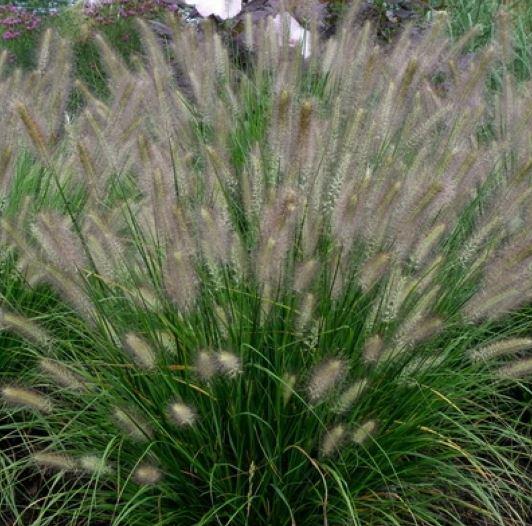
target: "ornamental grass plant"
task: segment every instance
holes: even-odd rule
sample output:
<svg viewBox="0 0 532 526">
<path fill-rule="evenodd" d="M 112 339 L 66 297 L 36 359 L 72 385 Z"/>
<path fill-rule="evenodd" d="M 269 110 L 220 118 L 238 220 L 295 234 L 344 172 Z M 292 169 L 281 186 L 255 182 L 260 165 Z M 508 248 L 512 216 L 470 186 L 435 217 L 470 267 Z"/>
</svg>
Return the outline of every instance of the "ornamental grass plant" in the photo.
<svg viewBox="0 0 532 526">
<path fill-rule="evenodd" d="M 255 28 L 248 19 L 241 48 L 228 47 L 216 31 L 206 26 L 201 33 L 168 19 L 173 35 L 162 44 L 145 22 L 137 22 L 145 52 L 127 66 L 102 37 L 97 39 L 108 80 L 109 98 L 99 99 L 80 81 L 72 80 L 68 44 L 46 31 L 36 71 L 1 77 L 0 96 L 3 126 L 0 137 L 3 200 L 2 235 L 7 268 L 20 287 L 44 299 L 30 316 L 13 301 L 1 305 L 0 325 L 17 344 L 9 348 L 19 370 L 2 381 L 0 508 L 4 522 L 20 525 L 364 525 L 526 525 L 531 502 L 528 462 L 531 446 L 526 410 L 527 376 L 532 371 L 530 301 L 532 293 L 531 87 L 504 73 L 513 49 L 502 15 L 499 38 L 464 65 L 460 54 L 475 30 L 455 44 L 445 36 L 446 19 L 442 13 L 421 39 L 413 39 L 407 29 L 393 48 L 382 49 L 373 40 L 370 26 L 354 31 L 350 14 L 333 39 L 321 43 L 313 31 L 308 58 L 269 22 Z M 83 92 L 85 106 L 76 114 L 64 113 L 72 89 Z M 486 81 L 494 67 L 502 72 L 501 91 L 486 92 Z M 49 86 L 60 83 L 52 105 Z"/>
</svg>

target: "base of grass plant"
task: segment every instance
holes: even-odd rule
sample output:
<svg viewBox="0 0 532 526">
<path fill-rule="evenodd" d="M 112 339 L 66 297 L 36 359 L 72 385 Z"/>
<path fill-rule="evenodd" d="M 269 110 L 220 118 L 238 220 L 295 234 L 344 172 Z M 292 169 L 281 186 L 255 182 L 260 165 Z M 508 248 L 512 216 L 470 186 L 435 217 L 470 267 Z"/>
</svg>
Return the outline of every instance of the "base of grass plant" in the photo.
<svg viewBox="0 0 532 526">
<path fill-rule="evenodd" d="M 531 445 L 522 418 L 525 405 L 508 394 L 513 384 L 494 373 L 494 363 L 477 366 L 465 358 L 466 351 L 497 330 L 499 338 L 516 335 L 527 327 L 526 313 L 500 326 L 460 327 L 402 357 L 370 367 L 365 360 L 359 330 L 365 319 L 359 290 L 346 295 L 358 297 L 359 308 L 352 309 L 351 302 L 325 302 L 317 308 L 319 324 L 302 332 L 293 327 L 300 313 L 290 298 L 274 303 L 264 320 L 258 291 L 233 284 L 230 288 L 207 287 L 195 315 L 190 318 L 177 317 L 171 305 L 162 305 L 157 314 L 94 282 L 93 297 L 104 325 L 93 327 L 81 325 L 75 314 L 57 313 L 47 321 L 53 343 L 47 351 L 26 349 L 26 369 L 17 379 L 22 387 L 36 386 L 53 401 L 54 409 L 45 415 L 12 407 L 0 427 L 9 441 L 2 444 L 4 459 L 2 505 L 23 525 L 31 516 L 73 525 L 82 520 L 101 525 L 242 524 L 266 525 L 367 524 L 427 525 L 484 523 L 492 525 L 522 524 L 528 506 L 526 464 Z M 331 357 L 332 348 L 343 368 L 331 381 L 320 364 Z M 195 409 L 187 421 L 174 417 L 169 409 L 175 402 Z M 138 329 L 146 342 L 124 344 L 116 335 Z M 337 404 L 361 377 L 367 382 L 346 405 Z M 220 349 L 240 350 L 238 360 L 229 369 L 230 359 L 220 359 Z M 39 368 L 44 356 L 58 365 L 58 370 Z M 190 360 L 202 352 L 206 360 Z M 72 373 L 83 383 L 72 384 Z M 35 493 L 28 496 L 29 483 Z"/>
<path fill-rule="evenodd" d="M 173 318 L 164 351 L 157 353 L 157 365 L 145 371 L 129 364 L 122 350 L 104 332 L 80 333 L 83 349 L 64 341 L 65 351 L 52 351 L 52 356 L 83 377 L 87 389 L 82 392 L 48 383 L 42 375 L 28 372 L 18 379 L 22 385 L 37 385 L 54 396 L 55 409 L 44 417 L 11 408 L 9 420 L 1 424 L 3 435 L 12 437 L 12 446 L 2 449 L 9 460 L 3 476 L 16 484 L 3 488 L 3 505 L 22 520 L 29 509 L 45 518 L 57 517 L 66 525 L 89 519 L 96 524 L 252 524 L 257 525 L 376 524 L 468 524 L 470 515 L 489 524 L 519 524 L 527 505 L 524 465 L 530 444 L 516 426 L 522 407 L 506 395 L 509 385 L 487 369 L 464 365 L 464 350 L 482 334 L 478 329 L 462 332 L 459 341 L 442 338 L 433 346 L 418 349 L 412 359 L 385 363 L 370 372 L 362 362 L 353 329 L 358 323 L 356 316 L 341 327 L 332 326 L 318 334 L 318 346 L 309 346 L 305 336 L 288 330 L 293 314 L 287 305 L 271 312 L 271 322 L 259 328 L 253 321 L 257 304 L 249 290 L 226 292 L 233 318 L 223 348 L 241 349 L 241 372 L 202 379 L 187 361 L 188 348 L 200 348 L 219 331 L 220 320 L 205 302 L 202 317 L 190 323 Z M 307 386 L 316 357 L 340 346 L 349 364 L 343 380 L 327 397 L 309 404 Z M 363 376 L 370 382 L 347 412 L 334 410 L 339 388 Z M 167 412 L 173 399 L 195 408 L 194 420 L 183 426 Z M 109 313 L 105 321 L 116 327 L 124 319 L 137 317 L 154 336 L 154 343 L 161 334 L 149 319 L 123 308 L 118 319 Z M 24 488 L 23 474 L 35 473 L 43 469 L 35 499 L 16 497 Z M 438 368 L 425 367 L 431 348 L 438 349 Z M 152 482 L 138 474 L 140 466 L 150 466 L 156 476 Z M 341 314 L 329 305 L 322 315 L 331 320 Z M 128 424 L 113 413 L 121 407 L 131 418 Z M 57 318 L 54 327 L 68 329 L 66 318 Z M 51 459 L 33 457 L 40 450 L 57 456 Z M 342 431 L 324 450 L 333 430 L 342 427 Z"/>
</svg>

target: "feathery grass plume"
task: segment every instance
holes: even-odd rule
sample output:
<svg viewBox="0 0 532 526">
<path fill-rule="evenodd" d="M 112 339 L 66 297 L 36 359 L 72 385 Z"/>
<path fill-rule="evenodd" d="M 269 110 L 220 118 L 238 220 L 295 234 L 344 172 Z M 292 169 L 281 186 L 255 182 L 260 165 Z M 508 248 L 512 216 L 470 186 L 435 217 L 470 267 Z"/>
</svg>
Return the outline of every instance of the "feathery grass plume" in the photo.
<svg viewBox="0 0 532 526">
<path fill-rule="evenodd" d="M 68 277 L 63 273 L 52 267 L 45 267 L 43 274 L 43 281 L 49 284 L 60 294 L 67 304 L 79 314 L 89 326 L 93 326 L 94 322 L 97 318 L 97 311 L 95 306 L 88 294 L 85 288 L 80 285 L 77 281 Z"/>
<path fill-rule="evenodd" d="M 367 388 L 369 383 L 367 379 L 363 378 L 354 382 L 354 383 L 340 394 L 334 406 L 334 411 L 337 413 L 345 413 L 354 405 L 361 395 Z"/>
<path fill-rule="evenodd" d="M 296 152 L 298 178 L 297 182 L 300 187 L 305 187 L 311 171 L 312 155 L 312 135 L 313 113 L 315 109 L 313 102 L 310 100 L 304 100 L 301 104 L 299 111 L 298 127 L 294 145 Z M 295 178 L 296 165 L 291 170 L 290 179 Z"/>
<path fill-rule="evenodd" d="M 4 196 L 6 193 L 11 181 L 10 182 L 11 177 L 10 170 L 13 158 L 13 151 L 9 146 L 5 146 L 0 149 L 0 196 Z"/>
<path fill-rule="evenodd" d="M 18 407 L 24 407 L 32 409 L 45 414 L 51 414 L 54 407 L 52 401 L 46 396 L 34 390 L 15 386 L 4 386 L 1 390 L 2 397 L 5 403 Z"/>
<path fill-rule="evenodd" d="M 15 104 L 15 108 L 19 116 L 32 143 L 41 159 L 47 164 L 49 160 L 50 156 L 47 137 L 33 116 L 25 103 L 19 101 Z"/>
<path fill-rule="evenodd" d="M 113 419 L 116 424 L 128 437 L 137 442 L 145 442 L 151 440 L 153 437 L 153 431 L 145 419 L 136 410 L 130 409 L 125 410 L 118 407 L 114 407 L 112 414 Z"/>
<path fill-rule="evenodd" d="M 420 240 L 414 250 L 411 258 L 415 265 L 420 266 L 424 261 L 437 244 L 445 232 L 447 227 L 445 223 L 438 223 L 428 232 L 427 236 Z"/>
<path fill-rule="evenodd" d="M 150 310 L 153 312 L 161 312 L 162 308 L 162 303 L 156 291 L 148 285 L 137 285 L 126 290 L 125 291 L 126 295 L 130 300 L 141 308 Z"/>
<path fill-rule="evenodd" d="M 37 66 L 37 72 L 43 73 L 45 70 L 47 68 L 50 56 L 52 36 L 52 28 L 48 28 L 44 33 L 39 51 Z"/>
<path fill-rule="evenodd" d="M 227 339 L 229 335 L 228 330 L 231 324 L 230 321 L 231 316 L 222 305 L 216 304 L 213 308 L 216 322 L 216 326 L 222 339 Z"/>
<path fill-rule="evenodd" d="M 32 226 L 32 231 L 35 238 L 44 252 L 48 260 L 60 269 L 71 272 L 86 268 L 88 264 L 81 241 L 72 231 L 71 221 L 66 217 L 54 211 L 41 212 L 37 215 L 35 223 Z"/>
<path fill-rule="evenodd" d="M 338 136 L 338 131 L 333 132 L 334 137 L 331 143 L 331 154 L 337 157 L 335 165 L 331 166 L 330 180 L 324 180 L 324 203 L 322 207 L 326 214 L 328 215 L 335 210 L 339 195 L 343 187 L 353 181 L 347 177 L 349 170 L 353 168 L 353 160 L 357 151 L 357 143 L 358 137 L 363 131 L 362 129 L 366 115 L 366 111 L 361 107 L 355 115 L 352 122 L 347 125 L 349 126 L 344 142 Z M 337 213 L 334 224 L 335 230 L 341 232 L 342 226 L 338 223 L 340 216 L 346 214 L 349 206 L 355 205 L 352 198 L 343 202 L 340 209 L 344 211 L 342 215 Z M 334 117 L 340 121 L 339 107 Z"/>
<path fill-rule="evenodd" d="M 35 261 L 28 257 L 21 257 L 17 262 L 17 269 L 24 278 L 29 287 L 33 288 L 37 286 L 41 283 L 45 282 L 45 273 L 39 265 Z"/>
<path fill-rule="evenodd" d="M 168 413 L 170 418 L 177 426 L 182 427 L 186 427 L 194 425 L 197 419 L 197 414 L 195 410 L 188 405 L 181 402 L 171 402 L 168 407 Z"/>
<path fill-rule="evenodd" d="M 532 220 L 532 214 L 529 209 L 527 213 L 523 214 L 526 225 L 523 229 L 519 228 L 503 247 L 489 252 L 486 256 L 484 275 L 480 288 L 466 303 L 463 308 L 463 314 L 469 321 L 476 322 L 484 320 L 495 320 L 527 303 L 532 297 L 532 274 L 531 269 L 532 255 L 529 248 L 531 244 L 530 230 L 528 226 Z M 516 213 L 515 207 L 503 200 L 498 206 L 504 210 L 508 209 Z M 523 194 L 521 187 L 518 193 Z"/>
<path fill-rule="evenodd" d="M 320 264 L 318 260 L 314 259 L 311 259 L 300 264 L 296 269 L 294 273 L 294 283 L 293 287 L 296 292 L 301 293 L 307 291 L 310 287 L 319 269 Z"/>
<path fill-rule="evenodd" d="M 532 349 L 532 338 L 511 338 L 513 339 L 502 340 L 483 346 L 472 349 L 469 350 L 467 354 L 471 360 L 476 362 L 485 361 L 498 357 L 513 354 Z"/>
<path fill-rule="evenodd" d="M 283 405 L 286 406 L 291 398 L 295 391 L 295 387 L 297 382 L 297 377 L 295 374 L 287 373 L 283 376 L 283 383 L 282 387 L 283 397 Z"/>
<path fill-rule="evenodd" d="M 227 263 L 230 261 L 233 239 L 231 228 L 227 218 L 223 217 L 221 209 L 210 209 L 203 207 L 200 211 L 201 222 L 200 235 L 203 250 L 203 254 L 210 262 Z"/>
<path fill-rule="evenodd" d="M 93 234 L 88 234 L 86 237 L 86 245 L 91 257 L 91 259 L 94 263 L 97 272 L 104 280 L 111 281 L 116 273 L 109 254 L 104 249 L 100 241 Z"/>
<path fill-rule="evenodd" d="M 229 67 L 229 62 L 226 49 L 222 44 L 221 38 L 218 33 L 214 33 L 213 38 L 213 46 L 214 66 L 216 75 L 222 80 L 227 79 L 229 75 L 230 68 Z"/>
<path fill-rule="evenodd" d="M 406 331 L 402 331 L 398 336 L 396 341 L 402 345 L 412 346 L 420 343 L 433 337 L 442 331 L 444 327 L 443 319 L 435 316 L 430 316 L 420 320 L 419 322 L 413 325 Z"/>
<path fill-rule="evenodd" d="M 327 431 L 323 439 L 321 447 L 321 453 L 324 457 L 328 457 L 338 452 L 339 449 L 342 445 L 346 437 L 347 431 L 343 424 L 338 424 L 331 429 Z"/>
<path fill-rule="evenodd" d="M 379 361 L 384 345 L 382 338 L 378 335 L 374 335 L 369 338 L 365 343 L 363 349 L 362 354 L 364 362 L 368 364 L 373 364 Z"/>
<path fill-rule="evenodd" d="M 58 384 L 74 391 L 85 392 L 89 390 L 89 386 L 83 377 L 73 371 L 61 362 L 48 358 L 41 358 L 39 361 L 39 367 L 42 372 L 53 379 Z"/>
<path fill-rule="evenodd" d="M 260 227 L 260 235 L 261 239 L 255 259 L 257 276 L 260 284 L 264 286 L 275 286 L 282 278 L 286 261 L 293 237 L 300 205 L 300 197 L 296 191 L 290 188 L 281 188 L 270 204 L 265 207 Z"/>
<path fill-rule="evenodd" d="M 315 307 L 316 303 L 316 296 L 311 293 L 306 293 L 302 299 L 300 304 L 299 311 L 296 321 L 296 326 L 299 331 L 304 331 L 312 321 Z"/>
<path fill-rule="evenodd" d="M 359 277 L 359 281 L 363 291 L 367 293 L 385 273 L 389 266 L 391 255 L 388 253 L 380 253 L 375 256 L 364 263 L 360 270 Z"/>
<path fill-rule="evenodd" d="M 263 180 L 264 165 L 264 161 L 261 157 L 262 153 L 258 144 L 254 144 L 248 156 L 248 160 L 242 174 L 240 183 L 241 185 L 242 203 L 245 208 L 247 217 L 254 220 L 260 216 L 264 203 L 265 196 L 264 189 L 266 181 Z"/>
<path fill-rule="evenodd" d="M 79 467 L 84 471 L 90 474 L 103 475 L 108 475 L 113 473 L 113 468 L 109 465 L 105 459 L 100 456 L 92 454 L 88 454 L 80 457 L 79 460 Z"/>
<path fill-rule="evenodd" d="M 119 56 L 110 46 L 102 35 L 97 33 L 94 37 L 95 42 L 98 46 L 100 50 L 102 58 L 108 74 L 112 82 L 116 85 L 124 79 L 129 77 L 129 71 L 123 60 Z"/>
<path fill-rule="evenodd" d="M 196 271 L 190 257 L 181 251 L 177 250 L 168 254 L 163 275 L 166 290 L 169 297 L 179 310 L 185 314 L 189 312 L 193 307 L 197 298 L 199 285 Z"/>
<path fill-rule="evenodd" d="M 408 345 L 411 341 L 415 342 L 417 333 L 423 338 L 426 335 L 430 335 L 430 331 L 433 330 L 435 335 L 443 326 L 440 318 L 440 323 L 438 323 L 439 318 L 433 314 L 434 305 L 439 297 L 441 288 L 440 285 L 435 285 L 427 291 L 422 291 L 422 293 L 402 321 L 401 325 L 398 326 L 394 339 L 399 345 Z"/>
<path fill-rule="evenodd" d="M 355 429 L 352 435 L 352 442 L 358 445 L 362 445 L 371 437 L 376 433 L 378 425 L 376 420 L 371 419 L 365 422 L 359 426 Z"/>
<path fill-rule="evenodd" d="M 33 321 L 26 317 L 9 312 L 2 308 L 0 308 L 0 330 L 10 330 L 36 345 L 47 348 L 53 340 L 52 336 L 45 330 Z"/>
<path fill-rule="evenodd" d="M 138 139 L 139 157 L 144 167 L 146 175 L 140 180 L 155 227 L 155 234 L 161 243 L 165 243 L 172 238 L 172 233 L 176 225 L 181 220 L 176 214 L 183 212 L 175 209 L 175 181 L 173 181 L 165 166 L 166 164 L 163 152 L 146 138 L 142 136 Z"/>
<path fill-rule="evenodd" d="M 328 358 L 313 368 L 308 384 L 307 389 L 310 400 L 315 403 L 323 400 L 333 390 L 337 387 L 345 375 L 347 367 L 344 360 L 337 358 Z"/>
<path fill-rule="evenodd" d="M 163 479 L 163 475 L 160 469 L 152 464 L 144 463 L 135 468 L 133 475 L 133 479 L 137 484 L 142 485 L 154 485 L 158 483 Z"/>
<path fill-rule="evenodd" d="M 439 370 L 446 359 L 446 355 L 435 355 L 431 356 L 418 356 L 409 361 L 403 368 L 399 376 L 401 379 L 406 377 L 410 381 L 431 371 Z"/>
<path fill-rule="evenodd" d="M 90 250 L 92 259 L 94 262 L 98 271 L 105 277 L 111 279 L 117 276 L 119 267 L 125 262 L 125 248 L 119 238 L 114 232 L 106 220 L 95 213 L 90 213 L 85 216 L 84 226 L 83 230 L 87 240 L 87 244 Z"/>
<path fill-rule="evenodd" d="M 154 339 L 158 346 L 166 352 L 171 353 L 176 353 L 176 340 L 175 336 L 172 332 L 164 330 L 159 330 L 154 332 Z"/>
<path fill-rule="evenodd" d="M 59 453 L 41 452 L 37 452 L 32 455 L 32 461 L 43 468 L 61 471 L 78 471 L 80 466 L 77 460 L 70 456 Z"/>
<path fill-rule="evenodd" d="M 200 350 L 197 354 L 195 360 L 195 370 L 198 375 L 202 380 L 207 381 L 211 379 L 218 371 L 218 361 L 216 355 L 212 351 L 206 350 Z"/>
<path fill-rule="evenodd" d="M 148 342 L 133 332 L 129 332 L 124 337 L 124 348 L 131 356 L 137 365 L 142 368 L 148 370 L 154 370 L 156 363 L 156 355 Z"/>
<path fill-rule="evenodd" d="M 469 300 L 464 307 L 463 312 L 467 320 L 474 322 L 479 322 L 483 320 L 489 320 L 494 321 L 514 310 L 531 299 L 532 299 L 532 292 L 515 287 L 511 287 L 506 289 L 498 291 L 483 291 L 478 293 Z"/>
<path fill-rule="evenodd" d="M 220 372 L 230 378 L 234 378 L 242 372 L 242 364 L 240 358 L 234 354 L 228 351 L 220 351 L 214 354 L 216 361 L 217 367 Z"/>
<path fill-rule="evenodd" d="M 101 200 L 102 194 L 96 173 L 97 171 L 94 159 L 92 157 L 91 153 L 83 140 L 77 142 L 76 148 L 77 152 L 77 156 L 84 176 L 83 180 L 91 197 L 96 200 Z"/>
<path fill-rule="evenodd" d="M 249 52 L 254 52 L 254 27 L 252 14 L 248 12 L 244 17 L 244 44 L 246 48 Z"/>
<path fill-rule="evenodd" d="M 274 126 L 271 127 L 269 141 L 273 166 L 282 172 L 286 172 L 287 147 L 290 141 L 288 136 L 292 115 L 291 109 L 292 99 L 292 95 L 287 89 L 281 89 L 276 98 L 276 103 L 273 117 Z"/>
<path fill-rule="evenodd" d="M 434 284 L 434 282 L 442 268 L 445 261 L 443 256 L 439 255 L 430 261 L 425 263 L 424 267 L 417 272 L 405 285 L 405 297 L 414 291 L 421 294 L 430 289 Z"/>
<path fill-rule="evenodd" d="M 516 361 L 505 366 L 501 367 L 497 370 L 498 375 L 505 378 L 526 378 L 532 374 L 532 358 L 530 357 Z"/>
</svg>

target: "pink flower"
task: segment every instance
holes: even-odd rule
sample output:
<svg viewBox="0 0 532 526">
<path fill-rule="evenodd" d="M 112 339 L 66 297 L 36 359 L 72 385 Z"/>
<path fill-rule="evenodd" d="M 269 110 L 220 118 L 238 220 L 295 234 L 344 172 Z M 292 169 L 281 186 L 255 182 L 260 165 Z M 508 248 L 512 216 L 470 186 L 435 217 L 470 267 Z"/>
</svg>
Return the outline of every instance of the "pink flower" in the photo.
<svg viewBox="0 0 532 526">
<path fill-rule="evenodd" d="M 242 8 L 242 0 L 185 0 L 185 3 L 189 5 L 193 5 L 201 16 L 206 17 L 212 15 L 214 15 L 224 20 L 232 18 L 240 12 Z"/>
<path fill-rule="evenodd" d="M 14 31 L 9 30 L 3 33 L 3 39 L 6 40 L 11 40 L 16 38 L 20 36 L 21 35 L 21 31 L 12 30 Z"/>
<path fill-rule="evenodd" d="M 305 59 L 310 56 L 311 52 L 310 32 L 301 26 L 297 20 L 288 13 L 284 12 L 279 14 L 273 18 L 273 26 L 279 36 L 279 41 L 283 41 L 284 32 L 288 30 L 288 42 L 289 46 L 294 47 L 300 45 L 302 46 L 302 53 Z"/>
</svg>

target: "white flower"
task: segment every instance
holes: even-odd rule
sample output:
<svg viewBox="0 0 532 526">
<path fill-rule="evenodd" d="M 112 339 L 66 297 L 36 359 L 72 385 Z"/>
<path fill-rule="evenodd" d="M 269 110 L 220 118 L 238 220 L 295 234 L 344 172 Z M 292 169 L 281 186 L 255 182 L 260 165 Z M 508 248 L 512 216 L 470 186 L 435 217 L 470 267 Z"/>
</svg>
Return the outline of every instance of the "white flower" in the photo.
<svg viewBox="0 0 532 526">
<path fill-rule="evenodd" d="M 240 12 L 242 8 L 242 0 L 185 0 L 186 4 L 194 6 L 201 16 L 206 17 L 213 15 L 225 20 L 232 18 Z"/>
<path fill-rule="evenodd" d="M 284 12 L 279 14 L 273 18 L 273 26 L 279 36 L 281 42 L 283 38 L 283 31 L 288 30 L 288 42 L 289 46 L 294 47 L 302 44 L 302 53 L 304 58 L 310 57 L 311 51 L 310 32 L 301 26 L 297 20 L 288 13 Z"/>
</svg>

